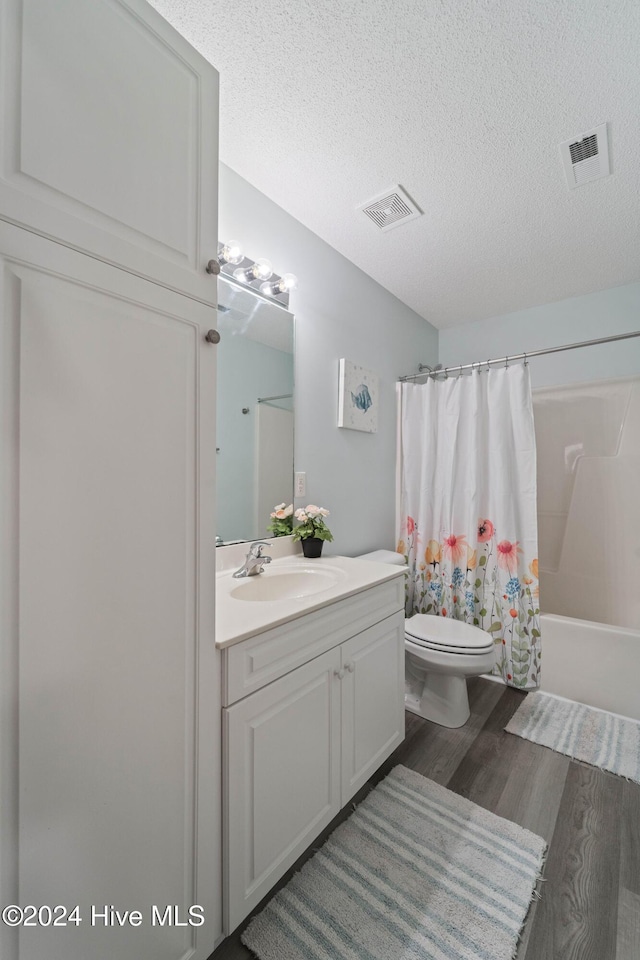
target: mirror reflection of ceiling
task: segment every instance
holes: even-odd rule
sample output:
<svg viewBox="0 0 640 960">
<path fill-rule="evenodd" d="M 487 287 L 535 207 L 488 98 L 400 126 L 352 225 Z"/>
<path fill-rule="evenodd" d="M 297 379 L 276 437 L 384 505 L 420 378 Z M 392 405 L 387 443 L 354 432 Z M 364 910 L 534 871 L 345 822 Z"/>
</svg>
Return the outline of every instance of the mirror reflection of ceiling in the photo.
<svg viewBox="0 0 640 960">
<path fill-rule="evenodd" d="M 300 3 L 276 0 L 262 7 L 248 1 L 205 3 L 201 0 L 152 0 L 153 5 L 220 71 L 220 160 L 439 329 L 640 280 L 638 209 L 640 3 L 636 0 L 494 0 L 469 4 L 434 0 Z M 608 123 L 613 176 L 568 189 L 558 146 L 604 122 Z M 384 234 L 356 207 L 398 183 L 425 214 Z"/>
<path fill-rule="evenodd" d="M 218 329 L 222 337 L 217 348 L 217 540 L 226 543 L 266 537 L 271 513 L 276 504 L 293 502 L 293 415 L 294 319 L 291 313 L 222 277 L 218 277 Z"/>
<path fill-rule="evenodd" d="M 292 315 L 281 307 L 262 299 L 250 290 L 235 285 L 223 276 L 218 276 L 218 329 L 221 333 L 228 332 L 233 336 L 240 335 L 284 352 L 293 353 L 293 328 Z"/>
</svg>

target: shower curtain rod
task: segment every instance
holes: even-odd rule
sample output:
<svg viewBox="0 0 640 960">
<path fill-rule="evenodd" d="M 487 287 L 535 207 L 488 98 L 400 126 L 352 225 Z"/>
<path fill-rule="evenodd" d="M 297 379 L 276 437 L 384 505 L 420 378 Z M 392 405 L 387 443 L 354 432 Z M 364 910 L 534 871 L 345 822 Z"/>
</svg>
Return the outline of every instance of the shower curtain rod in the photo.
<svg viewBox="0 0 640 960">
<path fill-rule="evenodd" d="M 399 377 L 399 382 L 406 382 L 429 376 L 436 378 L 441 374 L 448 376 L 449 372 L 457 371 L 461 374 L 463 370 L 485 367 L 489 368 L 493 364 L 507 364 L 511 361 L 527 360 L 533 357 L 585 347 L 623 340 L 640 336 L 640 331 L 580 342 L 508 356 L 497 359 L 493 359 L 435 369 L 421 363 L 417 366 L 421 373 Z"/>
</svg>

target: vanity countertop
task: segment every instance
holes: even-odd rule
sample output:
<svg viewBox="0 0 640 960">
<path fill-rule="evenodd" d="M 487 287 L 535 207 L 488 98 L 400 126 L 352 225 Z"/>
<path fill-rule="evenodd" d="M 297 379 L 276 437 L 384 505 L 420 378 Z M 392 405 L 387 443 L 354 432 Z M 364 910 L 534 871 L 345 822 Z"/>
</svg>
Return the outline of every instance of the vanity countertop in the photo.
<svg viewBox="0 0 640 960">
<path fill-rule="evenodd" d="M 255 577 L 234 579 L 230 570 L 216 576 L 216 647 L 224 648 L 382 583 L 404 575 L 407 567 L 338 556 L 309 559 L 296 555 L 276 559 Z M 253 599 L 258 595 L 267 595 L 276 577 L 285 594 L 296 594 L 298 584 L 303 584 L 299 591 L 313 590 L 304 596 L 286 595 L 276 599 Z"/>
</svg>

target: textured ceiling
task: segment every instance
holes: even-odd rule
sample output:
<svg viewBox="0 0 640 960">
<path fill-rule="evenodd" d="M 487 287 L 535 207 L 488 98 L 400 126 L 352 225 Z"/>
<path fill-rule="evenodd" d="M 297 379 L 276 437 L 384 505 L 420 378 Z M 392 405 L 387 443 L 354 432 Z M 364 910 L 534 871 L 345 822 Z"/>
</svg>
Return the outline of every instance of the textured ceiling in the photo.
<svg viewBox="0 0 640 960">
<path fill-rule="evenodd" d="M 153 5 L 219 70 L 221 78 L 220 159 L 434 325 L 443 328 L 640 279 L 640 3 L 633 0 L 339 0 L 152 0 Z M 558 143 L 608 121 L 613 176 L 569 191 L 560 160 Z M 394 184 L 402 185 L 425 215 L 384 234 L 355 207 Z"/>
</svg>

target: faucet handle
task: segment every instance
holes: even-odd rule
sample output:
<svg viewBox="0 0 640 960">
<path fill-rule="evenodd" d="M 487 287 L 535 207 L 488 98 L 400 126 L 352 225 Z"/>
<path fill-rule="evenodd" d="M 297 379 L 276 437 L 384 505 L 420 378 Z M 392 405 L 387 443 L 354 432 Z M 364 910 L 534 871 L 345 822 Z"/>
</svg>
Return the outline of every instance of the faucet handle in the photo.
<svg viewBox="0 0 640 960">
<path fill-rule="evenodd" d="M 272 543 L 264 541 L 258 541 L 251 544 L 249 551 L 249 556 L 256 558 L 263 558 L 262 549 L 263 546 L 270 547 Z"/>
</svg>

